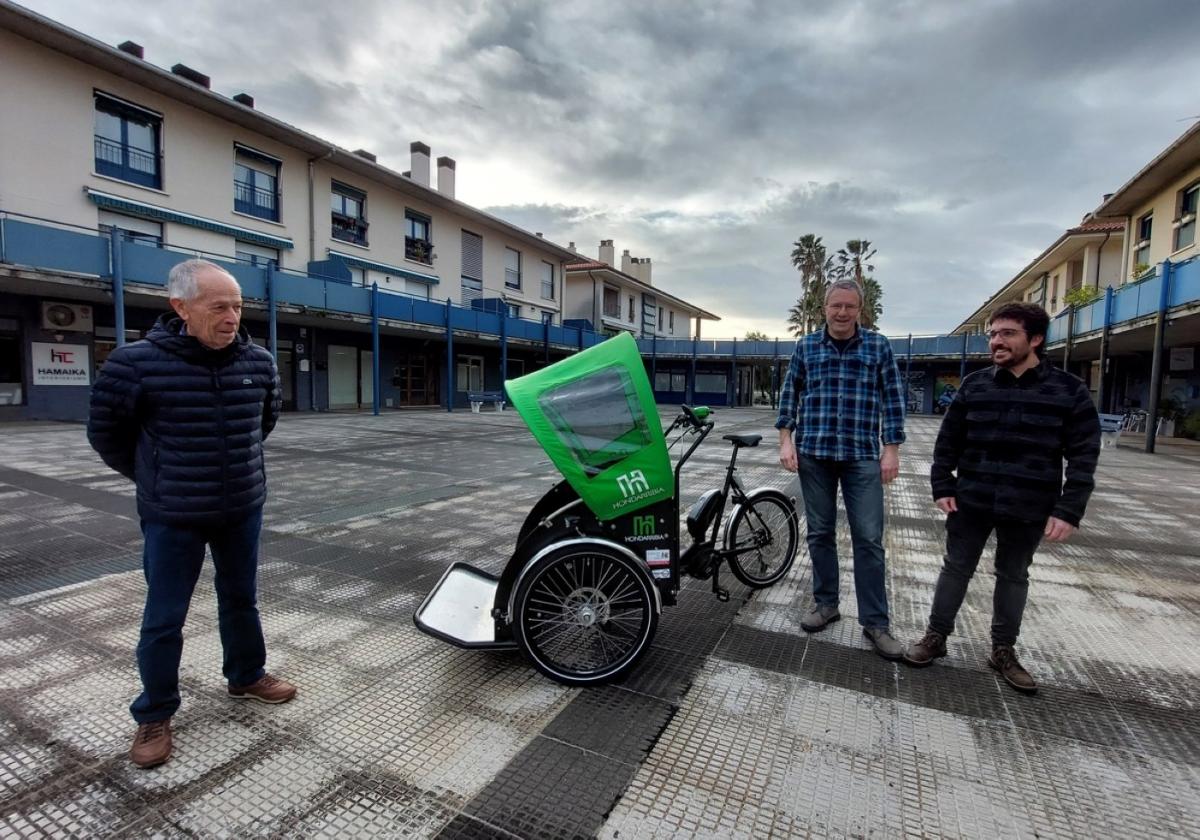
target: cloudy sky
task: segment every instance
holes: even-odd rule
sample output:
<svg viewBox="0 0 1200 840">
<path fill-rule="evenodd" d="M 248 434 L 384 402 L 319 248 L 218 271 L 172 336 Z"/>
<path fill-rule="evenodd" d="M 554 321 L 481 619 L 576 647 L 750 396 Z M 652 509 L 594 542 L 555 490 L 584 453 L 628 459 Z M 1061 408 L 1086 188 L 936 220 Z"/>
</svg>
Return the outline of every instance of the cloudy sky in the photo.
<svg viewBox="0 0 1200 840">
<path fill-rule="evenodd" d="M 24 5 L 111 44 L 132 38 L 159 67 L 182 62 L 210 75 L 216 92 L 252 92 L 259 109 L 351 149 L 367 148 L 395 170 L 408 169 L 408 142 L 418 139 L 457 161 L 457 197 L 594 256 L 600 238 L 653 260 L 654 283 L 723 317 L 703 330 L 707 337 L 740 336 L 753 327 L 781 337 L 800 286 L 789 257 L 794 239 L 811 231 L 835 247 L 850 238 L 869 238 L 878 249 L 876 271 L 885 292 L 882 327 L 887 334 L 946 332 L 1187 128 L 1200 112 L 1200 20 L 1194 0 L 810 0 L 787 2 L 639 0 L 490 0 L 291 2 L 22 0 Z"/>
</svg>

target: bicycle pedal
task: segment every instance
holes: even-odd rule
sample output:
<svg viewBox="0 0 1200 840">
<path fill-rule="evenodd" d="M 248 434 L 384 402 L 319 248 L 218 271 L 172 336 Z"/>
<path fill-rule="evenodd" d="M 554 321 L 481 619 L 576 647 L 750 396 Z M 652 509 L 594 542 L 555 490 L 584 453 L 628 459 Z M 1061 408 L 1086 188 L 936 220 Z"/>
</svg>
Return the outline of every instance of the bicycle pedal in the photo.
<svg viewBox="0 0 1200 840">
<path fill-rule="evenodd" d="M 715 592 L 717 599 L 721 602 L 728 602 L 730 599 L 730 595 L 729 591 L 723 588 L 718 588 Z"/>
</svg>

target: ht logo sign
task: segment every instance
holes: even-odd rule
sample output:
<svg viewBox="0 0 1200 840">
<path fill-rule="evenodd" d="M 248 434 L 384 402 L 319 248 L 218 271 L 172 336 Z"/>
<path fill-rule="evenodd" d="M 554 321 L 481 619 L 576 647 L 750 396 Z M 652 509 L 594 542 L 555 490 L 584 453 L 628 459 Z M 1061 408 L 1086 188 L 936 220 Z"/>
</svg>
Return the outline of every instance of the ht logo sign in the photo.
<svg viewBox="0 0 1200 840">
<path fill-rule="evenodd" d="M 648 491 L 649 487 L 648 481 L 641 470 L 633 470 L 628 473 L 617 477 L 617 483 L 623 497 L 627 498 L 638 493 Z"/>
<path fill-rule="evenodd" d="M 654 536 L 655 532 L 655 517 L 651 515 L 639 516 L 633 518 L 633 530 L 634 536 L 641 537 Z"/>
</svg>

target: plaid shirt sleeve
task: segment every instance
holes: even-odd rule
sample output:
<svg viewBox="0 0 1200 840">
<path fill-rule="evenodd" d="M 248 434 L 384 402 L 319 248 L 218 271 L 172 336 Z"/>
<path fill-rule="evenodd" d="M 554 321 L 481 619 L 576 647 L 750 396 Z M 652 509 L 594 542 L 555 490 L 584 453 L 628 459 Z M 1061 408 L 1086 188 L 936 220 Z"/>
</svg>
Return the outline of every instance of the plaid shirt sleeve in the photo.
<svg viewBox="0 0 1200 840">
<path fill-rule="evenodd" d="M 803 336 L 797 341 L 781 391 L 779 406 L 779 415 L 774 428 L 794 430 L 796 426 L 797 404 L 797 394 L 805 387 L 805 369 L 803 359 Z"/>
<path fill-rule="evenodd" d="M 879 387 L 882 412 L 882 442 L 886 445 L 898 445 L 904 443 L 906 439 L 904 428 L 905 411 L 904 386 L 899 375 L 897 364 L 889 341 L 880 335 L 880 378 Z"/>
</svg>

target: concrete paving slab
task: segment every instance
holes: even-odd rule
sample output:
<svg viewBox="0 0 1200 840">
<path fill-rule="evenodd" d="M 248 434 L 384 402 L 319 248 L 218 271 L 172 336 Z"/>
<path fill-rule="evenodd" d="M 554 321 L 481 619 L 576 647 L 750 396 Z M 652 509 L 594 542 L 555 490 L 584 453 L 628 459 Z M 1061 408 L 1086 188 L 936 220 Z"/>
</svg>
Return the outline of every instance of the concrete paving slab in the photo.
<svg viewBox="0 0 1200 840">
<path fill-rule="evenodd" d="M 110 474 L 89 449 L 79 425 L 26 423 L 4 426 L 0 444 L 0 838 L 17 837 L 866 837 L 1200 837 L 1200 656 L 1192 643 L 1200 634 L 1200 449 L 1172 445 L 1149 457 L 1128 440 L 1104 452 L 1085 529 L 1070 544 L 1042 548 L 1032 568 L 1031 598 L 1019 651 L 1043 686 L 1036 698 L 1016 695 L 986 666 L 991 608 L 990 554 L 981 563 L 944 660 L 918 671 L 878 659 L 860 634 L 850 564 L 842 564 L 842 621 L 811 637 L 798 627 L 812 588 L 805 549 L 780 585 L 754 593 L 722 577 L 733 598 L 721 605 L 704 581 L 688 581 L 639 668 L 616 685 L 569 689 L 542 678 L 518 654 L 462 651 L 417 632 L 411 613 L 450 561 L 465 560 L 495 573 L 503 567 L 526 511 L 556 478 L 516 413 L 288 414 L 267 445 L 270 486 L 260 563 L 260 602 L 271 670 L 300 684 L 298 699 L 279 708 L 230 700 L 224 690 L 211 570 L 201 575 L 187 626 L 174 758 L 156 771 L 138 771 L 126 759 L 133 726 L 126 709 L 138 687 L 133 655 L 144 594 L 139 531 L 129 483 Z M 927 495 L 927 475 L 937 419 L 914 417 L 899 480 L 888 489 L 888 555 L 893 629 L 904 640 L 922 632 L 940 562 L 945 530 Z M 797 490 L 777 465 L 768 410 L 718 411 L 719 431 L 767 434 L 767 444 L 739 456 L 744 482 Z M 683 506 L 722 477 L 728 451 L 718 439 L 702 447 L 683 482 Z"/>
</svg>

